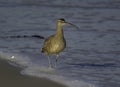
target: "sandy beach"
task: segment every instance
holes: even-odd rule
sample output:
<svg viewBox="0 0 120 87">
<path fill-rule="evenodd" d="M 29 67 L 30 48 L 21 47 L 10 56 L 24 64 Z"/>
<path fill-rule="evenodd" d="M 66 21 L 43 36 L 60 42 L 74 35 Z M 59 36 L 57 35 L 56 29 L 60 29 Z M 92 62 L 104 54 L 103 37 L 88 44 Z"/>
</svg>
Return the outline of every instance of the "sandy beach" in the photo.
<svg viewBox="0 0 120 87">
<path fill-rule="evenodd" d="M 2 60 L 0 60 L 0 87 L 67 87 L 65 86 L 60 84 L 49 80 L 44 78 L 39 78 L 33 77 L 22 75 L 20 73 L 20 68 L 14 67 L 9 64 L 6 62 Z"/>
</svg>

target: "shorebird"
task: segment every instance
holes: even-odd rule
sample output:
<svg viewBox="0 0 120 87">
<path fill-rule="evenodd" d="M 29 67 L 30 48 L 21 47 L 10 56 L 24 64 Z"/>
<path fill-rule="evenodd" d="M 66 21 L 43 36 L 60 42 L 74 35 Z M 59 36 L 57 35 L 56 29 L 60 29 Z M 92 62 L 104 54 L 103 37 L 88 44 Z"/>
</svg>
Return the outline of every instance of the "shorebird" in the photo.
<svg viewBox="0 0 120 87">
<path fill-rule="evenodd" d="M 58 19 L 57 22 L 56 29 L 57 29 L 55 33 L 55 34 L 52 35 L 47 38 L 44 42 L 41 52 L 46 53 L 44 54 L 48 55 L 48 59 L 49 67 L 52 67 L 49 56 L 51 54 L 55 54 L 56 55 L 56 59 L 55 66 L 56 66 L 57 61 L 59 57 L 59 53 L 63 51 L 66 46 L 66 41 L 64 37 L 64 33 L 62 27 L 64 25 L 71 25 L 77 28 L 79 28 L 77 26 L 71 23 L 65 21 L 65 19 L 61 18 L 62 19 Z"/>
</svg>

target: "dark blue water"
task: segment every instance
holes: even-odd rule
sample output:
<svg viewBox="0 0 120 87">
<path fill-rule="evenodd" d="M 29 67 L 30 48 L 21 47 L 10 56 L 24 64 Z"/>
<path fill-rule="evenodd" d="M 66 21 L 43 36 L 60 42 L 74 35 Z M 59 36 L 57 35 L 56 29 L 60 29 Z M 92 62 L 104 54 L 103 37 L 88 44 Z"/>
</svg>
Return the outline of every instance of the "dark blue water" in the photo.
<svg viewBox="0 0 120 87">
<path fill-rule="evenodd" d="M 120 10 L 120 0 L 93 0 L 95 1 L 89 0 L 10 0 L 6 1 L 4 0 L 0 0 L 0 57 L 6 59 L 13 65 L 17 65 L 23 67 L 23 69 L 20 73 L 30 75 L 41 77 L 45 77 L 53 80 L 67 85 L 70 87 L 114 87 L 120 87 Z M 45 40 L 37 37 L 32 37 L 35 35 L 46 37 L 54 33 L 56 26 L 56 20 L 60 18 L 64 18 L 68 21 L 80 27 L 78 31 L 72 27 L 68 26 L 63 27 L 67 43 L 67 47 L 61 54 L 56 69 L 50 70 L 47 67 L 48 62 L 47 57 L 40 52 L 42 46 L 44 41 Z M 53 63 L 54 61 L 54 56 L 50 56 Z"/>
</svg>

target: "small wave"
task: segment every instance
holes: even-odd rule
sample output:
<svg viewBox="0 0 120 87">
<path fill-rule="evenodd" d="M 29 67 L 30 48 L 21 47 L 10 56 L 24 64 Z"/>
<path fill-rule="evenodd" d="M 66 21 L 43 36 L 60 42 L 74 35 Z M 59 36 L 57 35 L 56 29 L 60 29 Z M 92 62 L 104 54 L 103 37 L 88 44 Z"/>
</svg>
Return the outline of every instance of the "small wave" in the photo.
<svg viewBox="0 0 120 87">
<path fill-rule="evenodd" d="M 76 66 L 89 67 L 102 67 L 100 68 L 109 67 L 116 67 L 118 65 L 114 63 L 109 63 L 99 64 L 95 63 L 97 64 L 93 63 L 85 63 L 73 64 L 72 63 L 68 65 Z"/>
<path fill-rule="evenodd" d="M 44 39 L 44 37 L 39 35 L 24 35 L 20 36 L 22 35 L 19 35 L 15 36 L 0 36 L 0 38 L 30 38 L 34 37 L 35 38 Z"/>
<path fill-rule="evenodd" d="M 76 1 L 70 0 L 72 1 L 67 1 L 67 2 L 65 1 L 63 5 L 63 1 L 60 1 L 56 0 L 56 2 L 47 0 L 43 1 L 39 0 L 33 0 L 27 1 L 29 0 L 22 1 L 24 0 L 16 0 L 18 1 L 14 0 L 10 1 L 12 0 L 9 1 L 1 1 L 0 4 L 1 7 L 12 7 L 27 6 L 37 6 L 44 7 L 59 8 L 74 8 L 89 9 L 120 9 L 120 7 L 119 2 L 120 4 L 119 0 L 118 2 L 116 1 L 108 1 L 110 2 L 106 1 L 108 2 L 104 1 L 100 1 L 98 0 L 94 2 L 95 1 L 90 1 L 92 2 L 88 1 L 84 2 L 78 0 Z"/>
<path fill-rule="evenodd" d="M 21 54 L 9 53 L 0 52 L 0 58 L 6 60 L 11 64 L 15 66 L 18 66 L 23 68 L 21 72 L 21 74 L 26 75 L 38 77 L 47 78 L 54 81 L 65 85 L 69 87 L 96 87 L 94 86 L 93 85 L 86 82 L 81 81 L 76 79 L 71 79 L 71 78 L 60 75 L 57 69 L 47 68 L 49 67 L 42 66 L 31 61 L 29 57 Z"/>
</svg>

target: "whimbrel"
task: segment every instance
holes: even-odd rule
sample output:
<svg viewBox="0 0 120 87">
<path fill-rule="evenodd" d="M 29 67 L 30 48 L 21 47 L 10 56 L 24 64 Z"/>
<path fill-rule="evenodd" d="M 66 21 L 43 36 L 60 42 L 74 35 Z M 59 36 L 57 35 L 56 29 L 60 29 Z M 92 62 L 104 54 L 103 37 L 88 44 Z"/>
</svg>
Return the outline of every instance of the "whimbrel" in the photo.
<svg viewBox="0 0 120 87">
<path fill-rule="evenodd" d="M 56 33 L 48 37 L 44 42 L 44 44 L 42 48 L 41 52 L 46 53 L 44 54 L 48 55 L 49 68 L 50 67 L 52 66 L 50 60 L 49 55 L 51 54 L 55 54 L 56 56 L 56 61 L 55 65 L 56 65 L 59 55 L 60 52 L 63 51 L 66 46 L 66 41 L 65 40 L 63 31 L 62 26 L 67 24 L 70 25 L 74 26 L 74 27 L 78 28 L 78 27 L 71 23 L 67 22 L 62 18 L 60 19 L 58 19 L 57 22 L 56 29 L 57 27 Z"/>
</svg>

